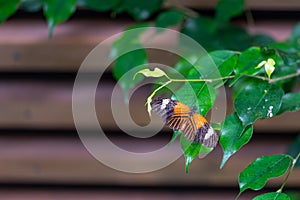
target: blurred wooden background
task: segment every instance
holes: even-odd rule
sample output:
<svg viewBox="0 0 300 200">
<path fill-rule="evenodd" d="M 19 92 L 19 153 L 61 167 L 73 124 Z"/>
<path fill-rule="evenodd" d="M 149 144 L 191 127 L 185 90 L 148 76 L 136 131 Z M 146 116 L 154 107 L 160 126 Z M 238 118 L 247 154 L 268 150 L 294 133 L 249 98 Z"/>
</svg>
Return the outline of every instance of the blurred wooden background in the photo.
<svg viewBox="0 0 300 200">
<path fill-rule="evenodd" d="M 240 171 L 246 167 L 249 163 L 259 156 L 285 152 L 289 144 L 299 132 L 300 128 L 299 120 L 300 112 L 286 114 L 268 120 L 258 121 L 255 125 L 255 131 L 251 142 L 229 160 L 223 170 L 219 170 L 222 152 L 219 146 L 211 155 L 202 160 L 196 159 L 192 164 L 188 176 L 184 172 L 184 161 L 183 157 L 162 170 L 144 174 L 131 174 L 119 172 L 105 166 L 93 158 L 84 147 L 75 130 L 72 114 L 72 89 L 77 70 L 88 53 L 99 43 L 112 35 L 120 32 L 129 25 L 135 23 L 128 19 L 111 19 L 107 16 L 97 15 L 90 16 L 77 14 L 69 21 L 56 27 L 53 39 L 48 39 L 47 24 L 40 14 L 32 15 L 19 13 L 0 26 L 0 152 L 0 199 L 184 199 L 233 199 L 238 192 L 237 178 Z M 96 107 L 99 115 L 105 117 L 100 123 L 111 138 L 129 148 L 139 143 L 123 135 L 114 122 L 110 109 L 110 96 L 115 82 L 108 70 L 103 80 L 104 87 L 97 93 Z M 289 34 L 292 28 L 299 19 L 299 13 L 297 18 L 285 18 L 265 19 L 261 17 L 256 20 L 255 26 L 246 24 L 242 18 L 236 22 L 254 33 L 263 32 L 269 34 L 279 40 L 284 40 Z M 147 92 L 136 96 L 132 115 L 137 123 L 141 124 L 148 120 L 146 111 L 143 106 Z M 141 150 L 159 145 L 163 142 L 167 143 L 171 136 L 171 132 L 167 132 L 154 137 L 148 142 L 142 142 Z M 296 169 L 287 184 L 287 189 L 300 191 L 300 170 Z M 268 9 L 268 13 L 273 13 L 280 8 L 281 3 L 275 2 L 271 7 L 268 0 L 255 4 L 254 8 Z M 266 191 L 277 191 L 284 177 L 268 182 Z M 299 10 L 299 5 L 297 1 L 288 0 L 284 5 L 287 10 Z M 211 8 L 211 5 L 186 1 L 187 4 L 198 9 Z M 260 192 L 247 191 L 240 199 L 249 199 Z M 165 58 L 163 56 L 153 53 L 157 60 Z"/>
</svg>

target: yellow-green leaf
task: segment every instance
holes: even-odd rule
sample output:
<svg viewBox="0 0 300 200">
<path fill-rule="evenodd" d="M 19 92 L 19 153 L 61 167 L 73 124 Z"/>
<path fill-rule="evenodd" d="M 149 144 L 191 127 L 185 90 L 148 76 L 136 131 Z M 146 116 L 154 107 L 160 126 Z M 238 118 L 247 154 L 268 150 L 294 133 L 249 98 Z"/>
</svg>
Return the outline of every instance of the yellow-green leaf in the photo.
<svg viewBox="0 0 300 200">
<path fill-rule="evenodd" d="M 153 69 L 155 70 L 145 69 L 143 69 L 139 71 L 134 75 L 133 79 L 135 79 L 138 74 L 142 74 L 146 77 L 161 77 L 163 76 L 168 77 L 166 73 L 162 70 L 158 68 Z"/>
</svg>

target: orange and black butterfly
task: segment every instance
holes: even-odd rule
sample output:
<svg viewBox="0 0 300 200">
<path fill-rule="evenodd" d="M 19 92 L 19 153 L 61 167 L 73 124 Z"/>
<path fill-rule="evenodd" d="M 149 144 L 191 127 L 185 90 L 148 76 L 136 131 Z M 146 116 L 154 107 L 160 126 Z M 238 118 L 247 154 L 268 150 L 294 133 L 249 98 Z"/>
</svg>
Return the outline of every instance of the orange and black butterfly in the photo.
<svg viewBox="0 0 300 200">
<path fill-rule="evenodd" d="M 153 111 L 159 115 L 165 120 L 165 124 L 169 127 L 174 130 L 178 130 L 183 133 L 186 139 L 193 142 L 200 142 L 204 146 L 209 148 L 213 148 L 218 144 L 219 136 L 214 130 L 203 116 L 196 112 L 195 108 L 191 109 L 186 105 L 178 101 L 167 98 L 158 97 L 158 98 L 152 100 L 151 105 Z"/>
</svg>

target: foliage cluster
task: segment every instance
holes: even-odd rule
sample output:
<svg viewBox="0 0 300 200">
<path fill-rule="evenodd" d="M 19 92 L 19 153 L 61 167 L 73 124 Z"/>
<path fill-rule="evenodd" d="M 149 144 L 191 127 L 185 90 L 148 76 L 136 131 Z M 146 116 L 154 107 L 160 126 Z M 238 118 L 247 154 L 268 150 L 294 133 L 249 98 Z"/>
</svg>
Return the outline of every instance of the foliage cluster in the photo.
<svg viewBox="0 0 300 200">
<path fill-rule="evenodd" d="M 131 0 L 45 0 L 0 0 L 0 23 L 15 13 L 18 8 L 30 12 L 34 12 L 42 9 L 49 26 L 49 35 L 52 35 L 55 25 L 69 19 L 78 7 L 89 8 L 101 12 L 111 11 L 113 17 L 119 13 L 126 12 L 136 20 L 143 21 L 156 14 L 154 22 L 144 22 L 128 28 L 146 27 L 153 26 L 165 28 L 177 26 L 180 32 L 190 36 L 205 48 L 209 52 L 208 56 L 196 55 L 196 62 L 192 64 L 183 58 L 179 59 L 177 64 L 173 66 L 185 79 L 179 79 L 170 72 L 157 69 L 152 71 L 146 67 L 148 61 L 147 52 L 140 43 L 140 36 L 141 32 L 135 35 L 124 35 L 112 46 L 112 53 L 116 53 L 124 46 L 134 46 L 139 48 L 116 59 L 113 70 L 113 75 L 119 82 L 125 94 L 132 88 L 144 79 L 144 76 L 156 78 L 160 86 L 157 86 L 147 100 L 148 104 L 156 93 L 163 90 L 167 85 L 177 90 L 173 96 L 190 106 L 195 101 L 190 100 L 191 94 L 196 94 L 197 102 L 201 102 L 197 107 L 199 113 L 205 116 L 214 104 L 220 87 L 224 85 L 233 88 L 234 112 L 227 116 L 221 124 L 214 124 L 215 129 L 220 131 L 220 144 L 223 150 L 223 158 L 219 168 L 222 168 L 231 156 L 251 140 L 253 132 L 253 123 L 258 119 L 270 118 L 285 112 L 293 112 L 300 109 L 300 92 L 296 91 L 299 86 L 300 62 L 300 24 L 296 25 L 288 39 L 282 42 L 277 42 L 268 35 L 250 35 L 243 29 L 231 23 L 232 18 L 244 13 L 244 0 L 220 0 L 216 5 L 214 17 L 203 16 L 194 11 L 176 4 L 170 4 L 168 10 L 162 10 L 164 3 L 171 3 L 158 0 L 147 1 Z M 287 172 L 286 178 L 278 191 L 259 195 L 253 199 L 275 199 L 280 200 L 291 199 L 281 191 L 295 166 L 299 166 L 300 137 L 290 146 L 287 154 L 262 156 L 254 161 L 240 173 L 239 178 L 240 194 L 247 189 L 260 190 L 269 179 L 280 176 Z M 174 132 L 173 140 L 180 135 L 181 146 L 186 159 L 186 172 L 193 159 L 200 155 L 209 153 L 212 149 L 203 148 L 200 143 L 192 143 L 188 141 L 178 132 Z M 212 59 L 216 67 L 207 66 L 207 59 Z M 171 84 L 180 82 L 184 84 L 180 88 Z M 121 79 L 125 74 L 129 78 Z M 149 106 L 148 111 L 152 110 Z"/>
</svg>

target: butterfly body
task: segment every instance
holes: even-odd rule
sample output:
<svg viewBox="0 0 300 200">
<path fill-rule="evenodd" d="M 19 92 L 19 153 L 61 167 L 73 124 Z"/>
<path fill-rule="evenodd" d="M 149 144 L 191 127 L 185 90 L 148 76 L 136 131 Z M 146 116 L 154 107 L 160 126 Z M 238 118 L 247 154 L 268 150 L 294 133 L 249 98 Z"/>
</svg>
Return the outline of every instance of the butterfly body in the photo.
<svg viewBox="0 0 300 200">
<path fill-rule="evenodd" d="M 185 104 L 181 102 L 167 98 L 161 98 L 159 97 L 151 101 L 152 112 L 153 111 L 162 117 L 165 122 L 167 126 L 174 130 L 178 130 L 183 133 L 186 139 L 193 142 L 199 142 L 203 145 L 207 147 L 212 148 L 216 146 L 218 142 L 219 136 L 213 129 L 209 124 L 205 118 L 197 112 L 195 107 L 191 109 Z"/>
</svg>

